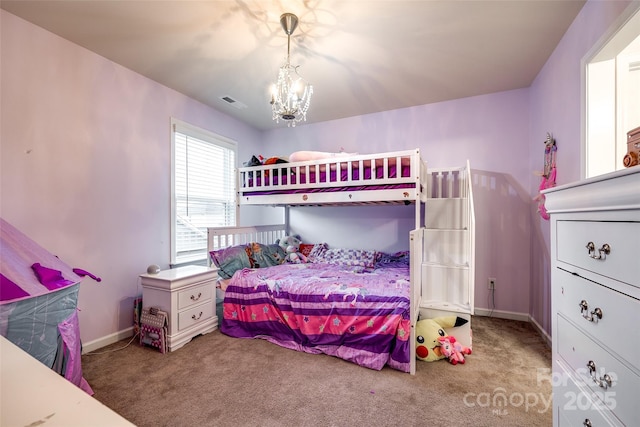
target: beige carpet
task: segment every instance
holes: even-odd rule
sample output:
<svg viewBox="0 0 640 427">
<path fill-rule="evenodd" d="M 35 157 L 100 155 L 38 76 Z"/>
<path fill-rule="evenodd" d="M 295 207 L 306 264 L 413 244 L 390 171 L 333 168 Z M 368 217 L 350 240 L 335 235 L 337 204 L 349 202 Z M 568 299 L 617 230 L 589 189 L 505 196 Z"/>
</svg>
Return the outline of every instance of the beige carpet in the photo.
<svg viewBox="0 0 640 427">
<path fill-rule="evenodd" d="M 473 334 L 473 351 L 464 365 L 451 365 L 446 361 L 418 362 L 417 374 L 413 376 L 386 368 L 381 371 L 374 371 L 330 356 L 305 354 L 282 348 L 263 340 L 238 339 L 225 336 L 218 331 L 198 337 L 177 351 L 163 355 L 156 350 L 133 343 L 124 349 L 101 354 L 84 355 L 82 359 L 84 375 L 94 390 L 96 398 L 138 426 L 476 426 L 550 426 L 552 422 L 550 371 L 550 349 L 529 323 L 476 316 L 472 320 Z M 98 350 L 102 352 L 124 347 L 126 340 Z"/>
</svg>

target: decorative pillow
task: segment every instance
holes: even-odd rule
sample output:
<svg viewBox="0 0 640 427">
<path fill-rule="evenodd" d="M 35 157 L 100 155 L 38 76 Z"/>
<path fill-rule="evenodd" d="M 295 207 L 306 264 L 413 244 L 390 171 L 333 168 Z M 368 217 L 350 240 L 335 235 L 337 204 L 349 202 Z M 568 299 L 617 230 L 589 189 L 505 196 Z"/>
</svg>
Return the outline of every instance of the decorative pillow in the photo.
<svg viewBox="0 0 640 427">
<path fill-rule="evenodd" d="M 276 244 L 266 245 L 253 242 L 253 243 L 234 246 L 210 252 L 211 260 L 218 268 L 218 275 L 224 279 L 228 279 L 232 277 L 235 272 L 244 268 L 261 268 L 278 265 L 284 261 L 286 254 L 283 248 Z"/>
<path fill-rule="evenodd" d="M 316 244 L 311 244 L 301 243 L 299 246 L 299 252 L 303 254 L 304 256 L 308 257 L 310 254 L 315 245 Z"/>
<path fill-rule="evenodd" d="M 276 244 L 265 245 L 254 242 L 247 246 L 249 250 L 247 254 L 252 268 L 261 268 L 278 265 L 283 263 L 286 256 L 286 252 L 280 245 Z"/>
<path fill-rule="evenodd" d="M 211 251 L 210 254 L 212 262 L 218 267 L 218 275 L 223 278 L 227 279 L 231 278 L 236 271 L 245 268 L 250 268 L 251 264 L 246 249 L 248 245 L 238 245 L 236 246 L 229 247 L 215 251 Z"/>
<path fill-rule="evenodd" d="M 315 244 L 307 257 L 308 258 L 308 262 L 316 262 L 316 260 L 320 258 L 325 251 L 328 250 L 328 245 L 325 243 L 317 243 L 319 244 Z"/>
<path fill-rule="evenodd" d="M 370 250 L 348 249 L 338 248 L 340 249 L 326 249 L 321 255 L 317 257 L 315 262 L 322 262 L 330 264 L 353 266 L 359 266 L 367 268 L 374 268 L 377 255 L 377 251 Z"/>
<path fill-rule="evenodd" d="M 375 267 L 394 268 L 408 268 L 410 264 L 410 251 L 401 251 L 392 254 L 386 253 L 379 253 L 378 259 L 376 260 Z"/>
</svg>

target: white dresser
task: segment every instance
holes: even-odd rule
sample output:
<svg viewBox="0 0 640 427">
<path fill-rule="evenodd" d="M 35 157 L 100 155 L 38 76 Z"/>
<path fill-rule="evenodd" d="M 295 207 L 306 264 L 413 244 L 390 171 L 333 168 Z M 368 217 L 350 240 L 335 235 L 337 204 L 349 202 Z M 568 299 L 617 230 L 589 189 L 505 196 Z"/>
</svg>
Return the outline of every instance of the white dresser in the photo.
<svg viewBox="0 0 640 427">
<path fill-rule="evenodd" d="M 546 190 L 546 207 L 551 216 L 551 276 L 553 371 L 553 406 L 554 426 L 640 426 L 640 166 Z"/>
<path fill-rule="evenodd" d="M 216 329 L 218 324 L 215 308 L 215 290 L 218 270 L 201 266 L 186 266 L 162 271 L 157 274 L 140 274 L 143 291 L 143 308 L 156 307 L 168 313 L 168 327 L 167 346 L 169 351 L 173 351 L 185 345 L 196 335 L 208 333 Z"/>
</svg>

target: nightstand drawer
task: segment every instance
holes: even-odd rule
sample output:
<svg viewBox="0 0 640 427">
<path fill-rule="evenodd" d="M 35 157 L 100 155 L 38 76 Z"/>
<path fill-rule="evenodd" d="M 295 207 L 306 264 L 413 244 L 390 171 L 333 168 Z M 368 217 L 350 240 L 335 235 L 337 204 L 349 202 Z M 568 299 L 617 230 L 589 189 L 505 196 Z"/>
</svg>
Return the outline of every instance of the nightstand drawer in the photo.
<svg viewBox="0 0 640 427">
<path fill-rule="evenodd" d="M 213 281 L 208 281 L 201 285 L 192 287 L 178 293 L 178 309 L 182 310 L 189 307 L 193 305 L 200 304 L 205 301 L 211 299 L 214 287 Z"/>
<path fill-rule="evenodd" d="M 573 369 L 577 378 L 599 398 L 601 403 L 611 410 L 626 426 L 640 426 L 640 411 L 638 407 L 638 390 L 640 390 L 640 377 L 633 372 L 610 354 L 558 314 L 557 323 L 557 331 L 558 355 Z M 592 373 L 588 368 L 588 364 L 593 364 L 594 370 Z M 607 375 L 611 380 L 611 385 L 608 385 L 605 379 Z"/>
<path fill-rule="evenodd" d="M 178 314 L 178 331 L 184 330 L 196 325 L 209 319 L 213 316 L 213 309 L 214 305 L 213 302 L 208 302 L 210 303 L 200 305 L 186 310 Z"/>
<path fill-rule="evenodd" d="M 554 277 L 553 292 L 553 302 L 554 310 L 569 319 L 602 344 L 607 348 L 615 348 L 619 355 L 635 366 L 640 366 L 640 340 L 631 338 L 629 334 L 637 328 L 638 311 L 640 313 L 640 301 L 562 270 L 557 270 Z"/>
<path fill-rule="evenodd" d="M 561 220 L 557 222 L 557 260 L 640 288 L 640 262 L 630 262 L 629 254 L 635 254 L 636 259 L 640 254 L 640 222 L 576 221 Z M 593 245 L 591 250 L 586 247 L 591 243 Z"/>
</svg>

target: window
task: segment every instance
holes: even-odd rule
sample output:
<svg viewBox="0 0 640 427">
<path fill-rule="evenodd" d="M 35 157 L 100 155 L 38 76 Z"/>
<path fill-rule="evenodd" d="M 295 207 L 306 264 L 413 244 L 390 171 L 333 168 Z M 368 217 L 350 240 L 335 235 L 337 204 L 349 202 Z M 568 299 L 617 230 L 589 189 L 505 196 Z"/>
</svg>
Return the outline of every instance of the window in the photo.
<svg viewBox="0 0 640 427">
<path fill-rule="evenodd" d="M 587 178 L 618 170 L 624 169 L 623 159 L 627 151 L 627 132 L 640 126 L 640 47 L 640 9 L 637 4 L 633 4 L 620 16 L 624 22 L 607 35 L 604 42 L 599 43 L 585 59 L 585 81 L 586 101 L 584 133 L 585 131 L 584 176 Z"/>
<path fill-rule="evenodd" d="M 236 225 L 235 175 L 236 161 L 236 142 L 172 118 L 172 174 L 171 265 L 207 262 L 207 227 Z"/>
</svg>

